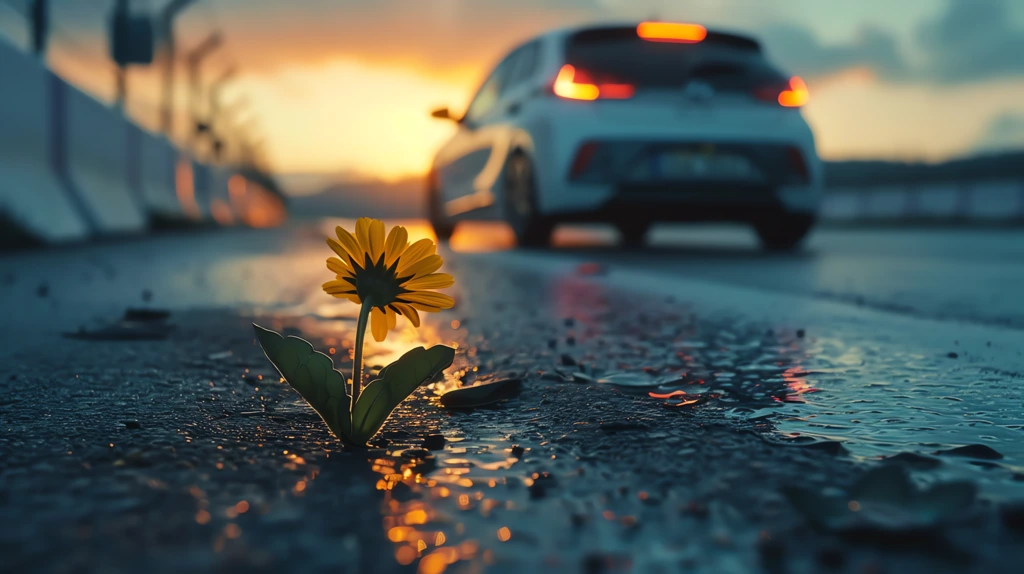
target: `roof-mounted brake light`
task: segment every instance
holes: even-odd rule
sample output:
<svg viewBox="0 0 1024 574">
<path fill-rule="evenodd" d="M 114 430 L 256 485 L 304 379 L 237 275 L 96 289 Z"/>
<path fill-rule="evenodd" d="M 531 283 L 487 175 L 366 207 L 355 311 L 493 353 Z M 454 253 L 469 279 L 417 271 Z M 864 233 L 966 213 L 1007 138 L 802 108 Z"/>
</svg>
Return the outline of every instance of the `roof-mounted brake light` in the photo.
<svg viewBox="0 0 1024 574">
<path fill-rule="evenodd" d="M 707 37 L 706 27 L 696 24 L 658 22 L 643 22 L 637 26 L 637 35 L 644 40 L 655 42 L 684 43 L 699 43 Z"/>
</svg>

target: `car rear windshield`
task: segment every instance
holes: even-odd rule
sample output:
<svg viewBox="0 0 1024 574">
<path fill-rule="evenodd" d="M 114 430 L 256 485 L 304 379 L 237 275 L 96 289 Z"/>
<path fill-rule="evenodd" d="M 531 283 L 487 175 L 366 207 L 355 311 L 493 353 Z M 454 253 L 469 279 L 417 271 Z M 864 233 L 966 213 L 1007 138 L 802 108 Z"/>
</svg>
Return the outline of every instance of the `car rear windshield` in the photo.
<svg viewBox="0 0 1024 574">
<path fill-rule="evenodd" d="M 639 38 L 635 28 L 616 27 L 585 30 L 570 37 L 566 49 L 566 63 L 586 72 L 597 82 L 628 83 L 640 88 L 680 88 L 692 81 L 699 80 L 711 85 L 718 92 L 746 92 L 762 86 L 784 82 L 786 78 L 769 64 L 756 41 L 740 36 L 710 32 L 705 40 L 694 44 L 654 42 Z"/>
</svg>

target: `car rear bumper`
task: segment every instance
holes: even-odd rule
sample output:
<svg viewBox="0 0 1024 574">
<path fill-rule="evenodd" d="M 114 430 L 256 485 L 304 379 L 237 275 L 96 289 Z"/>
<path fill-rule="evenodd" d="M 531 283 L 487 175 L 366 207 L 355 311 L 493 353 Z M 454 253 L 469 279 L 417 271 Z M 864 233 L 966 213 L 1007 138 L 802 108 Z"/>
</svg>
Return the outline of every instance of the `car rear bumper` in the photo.
<svg viewBox="0 0 1024 574">
<path fill-rule="evenodd" d="M 714 183 L 691 187 L 679 184 L 623 184 L 611 186 L 607 189 L 583 191 L 601 199 L 546 214 L 557 220 L 567 222 L 614 222 L 630 221 L 663 222 L 700 222 L 704 221 L 749 222 L 786 215 L 814 216 L 817 211 L 817 201 L 807 189 L 802 190 L 793 188 L 782 190 L 770 185 L 746 185 Z"/>
<path fill-rule="evenodd" d="M 585 106 L 560 105 L 544 114 L 546 121 L 525 124 L 534 141 L 533 157 L 537 168 L 538 208 L 541 213 L 564 219 L 574 218 L 573 213 L 602 213 L 608 204 L 632 210 L 636 204 L 665 212 L 650 214 L 652 219 L 693 220 L 711 218 L 722 220 L 745 219 L 747 210 L 774 209 L 807 214 L 816 212 L 822 196 L 823 165 L 817 155 L 813 135 L 799 113 L 788 110 L 741 118 L 729 113 L 686 119 L 653 114 L 648 122 L 611 121 Z M 651 157 L 668 150 L 696 154 L 721 154 L 746 157 L 754 170 L 738 178 L 726 177 L 712 169 L 704 173 L 659 173 Z M 581 168 L 579 160 L 580 150 L 589 144 L 597 147 Z"/>
</svg>

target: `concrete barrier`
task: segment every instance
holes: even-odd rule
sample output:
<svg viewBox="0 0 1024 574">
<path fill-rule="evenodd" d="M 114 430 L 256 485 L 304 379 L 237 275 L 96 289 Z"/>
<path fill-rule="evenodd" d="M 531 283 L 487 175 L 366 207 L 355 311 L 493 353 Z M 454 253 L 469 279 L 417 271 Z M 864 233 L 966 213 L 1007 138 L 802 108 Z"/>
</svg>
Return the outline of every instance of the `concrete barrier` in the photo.
<svg viewBox="0 0 1024 574">
<path fill-rule="evenodd" d="M 211 170 L 210 185 L 210 210 L 212 218 L 220 225 L 228 226 L 238 224 L 240 215 L 233 210 L 229 187 L 229 183 L 233 173 L 226 168 L 213 166 Z"/>
<path fill-rule="evenodd" d="M 210 167 L 194 159 L 190 160 L 193 176 L 195 200 L 200 212 L 200 216 L 202 220 L 211 220 L 212 180 L 212 171 Z"/>
<path fill-rule="evenodd" d="M 122 234 L 142 231 L 148 224 L 140 196 L 141 190 L 133 190 L 130 184 L 130 158 L 127 152 L 129 144 L 128 122 L 122 115 L 61 81 L 53 84 L 62 92 L 65 106 L 67 174 L 72 193 L 77 194 L 88 207 L 98 232 L 102 234 Z"/>
<path fill-rule="evenodd" d="M 970 193 L 971 200 L 967 212 L 967 217 L 971 219 L 988 220 L 1004 220 L 1017 218 L 1023 215 L 1019 208 L 1020 195 L 1019 197 L 1020 182 L 1010 181 L 983 182 L 973 186 Z"/>
<path fill-rule="evenodd" d="M 852 221 L 860 216 L 861 200 L 857 193 L 848 190 L 844 190 L 831 193 L 825 197 L 821 207 L 821 217 L 826 220 L 843 221 Z"/>
<path fill-rule="evenodd" d="M 1024 222 L 1024 181 L 1010 180 L 998 180 L 912 186 L 882 186 L 860 189 L 845 188 L 832 190 L 826 194 L 821 212 L 821 220 L 845 224 L 855 224 L 859 222 L 879 223 L 884 222 L 897 224 L 902 222 L 1003 224 Z"/>
<path fill-rule="evenodd" d="M 913 196 L 913 209 L 909 215 L 916 216 L 927 219 L 953 219 L 958 217 L 958 208 L 960 204 L 962 193 L 961 187 L 954 184 L 927 186 L 909 191 Z"/>
<path fill-rule="evenodd" d="M 57 120 L 51 112 L 51 75 L 42 64 L 0 40 L 0 144 L 0 212 L 5 227 L 16 226 L 32 240 L 45 243 L 63 242 L 83 239 L 89 235 L 90 227 L 82 211 L 61 183 L 56 168 L 57 143 L 54 138 L 60 134 L 53 123 Z M 12 228 L 0 233 L 13 233 Z"/>
<path fill-rule="evenodd" d="M 178 151 L 163 137 L 140 130 L 141 138 L 141 187 L 144 204 L 150 216 L 164 221 L 186 220 L 186 215 L 178 198 L 175 187 L 175 165 Z"/>
<path fill-rule="evenodd" d="M 896 187 L 882 187 L 871 190 L 867 195 L 862 214 L 865 218 L 876 219 L 895 219 L 900 218 L 906 213 L 908 206 L 908 194 L 906 188 Z"/>
</svg>

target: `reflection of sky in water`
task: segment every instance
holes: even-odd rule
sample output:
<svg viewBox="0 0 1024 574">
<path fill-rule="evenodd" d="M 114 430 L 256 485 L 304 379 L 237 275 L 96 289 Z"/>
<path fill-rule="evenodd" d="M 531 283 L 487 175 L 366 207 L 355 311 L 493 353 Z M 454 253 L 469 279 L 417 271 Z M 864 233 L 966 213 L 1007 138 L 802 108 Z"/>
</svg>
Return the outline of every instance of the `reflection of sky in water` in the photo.
<svg viewBox="0 0 1024 574">
<path fill-rule="evenodd" d="M 553 281 L 545 303 L 553 317 L 575 317 L 567 331 L 582 349 L 592 340 L 610 336 L 619 343 L 604 356 L 587 359 L 600 367 L 592 374 L 595 381 L 610 381 L 659 396 L 650 400 L 652 409 L 667 403 L 698 416 L 748 419 L 771 414 L 782 436 L 840 440 L 853 456 L 868 459 L 909 451 L 925 454 L 945 448 L 976 443 L 987 444 L 1006 455 L 999 468 L 990 469 L 950 458 L 937 474 L 975 479 L 990 496 L 1019 495 L 1020 485 L 1010 480 L 1023 461 L 1021 410 L 1024 393 L 1008 382 L 1008 374 L 990 372 L 962 360 L 910 354 L 880 337 L 801 337 L 782 329 L 768 332 L 761 326 L 744 324 L 742 318 L 698 318 L 686 328 L 660 323 L 641 333 L 609 333 L 614 300 L 603 288 L 584 278 L 571 277 Z M 516 436 L 529 432 L 520 425 L 501 425 L 499 415 L 486 427 L 471 426 L 472 434 L 437 417 L 422 416 L 440 394 L 475 377 L 479 354 L 493 346 L 449 317 L 427 317 L 421 330 L 404 323 L 383 343 L 367 342 L 367 364 L 370 368 L 388 364 L 413 346 L 439 344 L 459 345 L 461 352 L 445 380 L 431 384 L 424 399 L 403 404 L 385 429 L 405 431 L 405 438 L 392 438 L 392 446 L 367 460 L 379 477 L 375 488 L 386 492 L 381 523 L 399 564 L 418 564 L 419 572 L 470 571 L 487 566 L 517 564 L 526 548 L 539 563 L 550 541 L 538 540 L 518 525 L 548 520 L 554 525 L 565 521 L 564 503 L 531 504 L 535 481 L 545 481 L 526 460 L 542 460 L 557 472 L 561 489 L 570 488 L 576 468 L 553 453 L 532 451 L 512 454 Z M 335 348 L 335 363 L 343 372 L 350 367 L 356 305 L 328 302 L 316 291 L 275 310 L 286 316 L 300 316 L 299 329 Z M 593 539 L 614 544 L 635 517 L 606 510 L 590 532 Z M 492 226 L 460 228 L 463 239 L 483 250 L 507 248 L 508 239 Z M 443 450 L 428 452 L 419 447 L 424 435 L 444 433 L 449 441 Z M 458 300 L 465 273 L 456 257 L 451 270 L 459 281 L 452 292 Z M 432 235 L 424 224 L 409 224 L 411 239 Z M 641 367 L 657 364 L 660 374 L 652 379 Z M 460 251 L 457 234 L 451 248 Z M 603 538 L 601 527 L 615 534 Z M 630 545 L 631 555 L 644 555 Z M 333 233 L 334 221 L 324 228 Z M 596 500 L 596 508 L 609 502 Z"/>
<path fill-rule="evenodd" d="M 982 444 L 992 447 L 1006 457 L 998 462 L 1005 470 L 973 465 L 960 459 L 947 467 L 949 472 L 979 480 L 987 491 L 1000 494 L 1020 493 L 1021 483 L 1007 482 L 1009 471 L 1024 472 L 1024 417 L 1024 391 L 1011 374 L 988 371 L 983 367 L 945 357 L 931 357 L 899 353 L 884 343 L 850 346 L 846 341 L 835 339 L 811 339 L 805 347 L 805 382 L 824 391 L 804 396 L 805 404 L 786 406 L 779 426 L 781 431 L 841 440 L 855 456 L 876 457 L 908 450 L 924 454 L 961 445 Z"/>
</svg>

